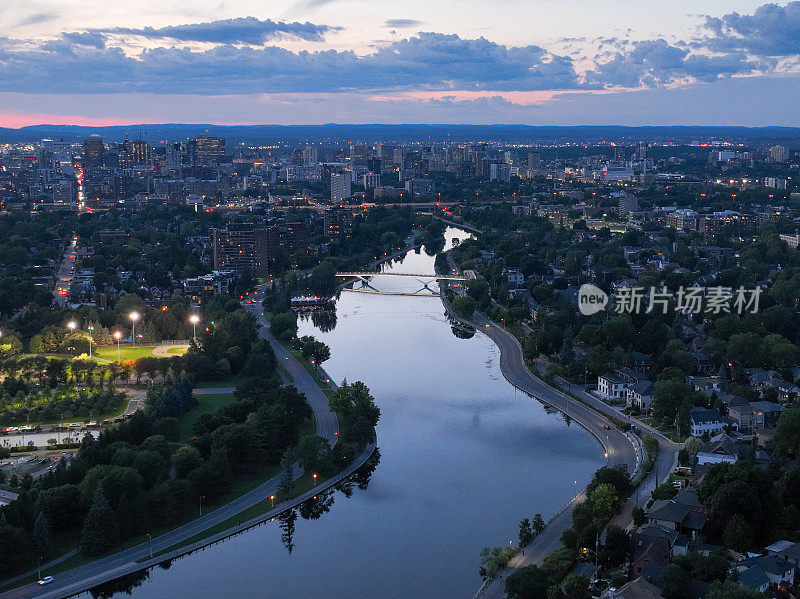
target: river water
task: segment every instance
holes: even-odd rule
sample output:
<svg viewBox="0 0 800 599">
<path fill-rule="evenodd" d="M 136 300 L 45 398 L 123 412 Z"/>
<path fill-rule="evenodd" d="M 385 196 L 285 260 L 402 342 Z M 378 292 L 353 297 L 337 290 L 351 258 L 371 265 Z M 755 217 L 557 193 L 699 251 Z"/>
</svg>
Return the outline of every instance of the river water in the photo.
<svg viewBox="0 0 800 599">
<path fill-rule="evenodd" d="M 500 373 L 498 348 L 481 333 L 465 339 L 455 335 L 438 298 L 372 295 L 344 291 L 337 302 L 335 328 L 324 333 L 309 320 L 301 320 L 299 335 L 312 334 L 330 346 L 332 358 L 323 366 L 337 382 L 362 380 L 369 386 L 382 412 L 377 431 L 380 460 L 366 485 L 329 494 L 327 510 L 305 510 L 294 520 L 290 554 L 286 547 L 291 522 L 272 522 L 132 579 L 133 587 L 114 597 L 159 598 L 189 597 L 318 598 L 469 598 L 480 587 L 479 554 L 482 547 L 516 543 L 519 519 L 541 512 L 546 520 L 583 488 L 603 460 L 601 448 L 588 433 L 509 385 Z M 433 258 L 423 252 L 411 253 L 383 269 L 396 272 L 433 273 Z M 414 291 L 423 286 L 413 279 L 378 278 L 372 283 L 377 289 Z M 446 239 L 465 236 L 457 230 L 448 229 Z"/>
</svg>

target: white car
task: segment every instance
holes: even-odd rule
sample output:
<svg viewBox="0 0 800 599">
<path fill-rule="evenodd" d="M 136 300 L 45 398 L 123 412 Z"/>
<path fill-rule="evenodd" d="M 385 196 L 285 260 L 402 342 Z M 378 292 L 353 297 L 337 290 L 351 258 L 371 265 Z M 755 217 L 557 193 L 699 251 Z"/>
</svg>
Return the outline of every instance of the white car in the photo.
<svg viewBox="0 0 800 599">
<path fill-rule="evenodd" d="M 45 585 L 50 583 L 55 579 L 51 576 L 47 576 L 39 580 L 37 584 L 41 585 Z"/>
</svg>

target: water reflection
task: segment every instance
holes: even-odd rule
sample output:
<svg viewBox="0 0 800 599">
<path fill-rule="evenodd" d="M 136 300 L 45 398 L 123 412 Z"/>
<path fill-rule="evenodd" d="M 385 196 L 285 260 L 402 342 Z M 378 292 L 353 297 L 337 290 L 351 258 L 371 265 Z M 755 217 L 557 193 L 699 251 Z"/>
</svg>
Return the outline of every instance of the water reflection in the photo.
<svg viewBox="0 0 800 599">
<path fill-rule="evenodd" d="M 106 583 L 97 586 L 90 589 L 91 596 L 95 599 L 109 599 L 120 593 L 131 595 L 134 588 L 140 586 L 150 578 L 150 570 L 144 570 L 132 573 Z"/>
</svg>

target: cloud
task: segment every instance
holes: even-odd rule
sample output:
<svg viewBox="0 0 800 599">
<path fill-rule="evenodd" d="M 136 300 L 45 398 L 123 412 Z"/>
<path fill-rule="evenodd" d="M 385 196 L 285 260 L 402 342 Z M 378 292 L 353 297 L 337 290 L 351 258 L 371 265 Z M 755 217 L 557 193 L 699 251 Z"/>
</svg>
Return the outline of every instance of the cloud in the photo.
<svg viewBox="0 0 800 599">
<path fill-rule="evenodd" d="M 385 89 L 419 89 L 518 90 L 576 89 L 580 85 L 571 58 L 551 54 L 538 46 L 508 47 L 483 39 L 463 39 L 455 35 L 421 33 L 413 37 L 392 43 L 362 57 L 348 51 L 293 52 L 273 45 L 257 48 L 222 45 L 203 51 L 172 47 L 146 49 L 136 56 L 127 56 L 121 48 L 91 46 L 81 37 L 74 44 L 63 38 L 31 49 L 12 50 L 0 47 L 0 91 L 24 91 L 30 93 L 111 93 L 125 89 L 132 92 L 181 93 L 212 95 L 238 93 L 319 92 Z M 74 73 L 69 79 L 62 76 L 64 72 Z"/>
<path fill-rule="evenodd" d="M 776 4 L 765 4 L 756 9 L 752 15 L 741 15 L 736 12 L 729 13 L 720 18 L 706 16 L 705 27 L 712 33 L 700 42 L 716 52 L 741 51 L 762 56 L 784 56 L 800 54 L 800 1 L 793 1 L 782 7 Z"/>
<path fill-rule="evenodd" d="M 418 20 L 405 18 L 397 18 L 395 19 L 389 19 L 384 22 L 384 27 L 395 28 L 410 28 L 422 26 L 423 22 Z"/>
<path fill-rule="evenodd" d="M 759 65 L 748 59 L 744 53 L 738 52 L 715 56 L 698 53 L 691 53 L 688 49 L 675 46 L 662 39 L 632 42 L 625 50 L 610 54 L 613 58 L 600 64 L 586 74 L 587 80 L 601 86 L 619 86 L 626 87 L 655 86 L 664 85 L 689 79 L 708 82 L 727 77 L 734 74 L 753 73 Z"/>
<path fill-rule="evenodd" d="M 341 28 L 324 25 L 319 25 L 308 22 L 303 23 L 295 22 L 290 23 L 272 21 L 271 19 L 261 20 L 254 17 L 241 17 L 239 18 L 156 28 L 151 27 L 137 28 L 122 27 L 90 30 L 91 32 L 103 34 L 133 35 L 153 39 L 163 39 L 167 38 L 185 42 L 207 42 L 223 44 L 242 44 L 261 45 L 267 41 L 286 36 L 294 37 L 310 41 L 323 41 L 326 34 Z"/>
</svg>

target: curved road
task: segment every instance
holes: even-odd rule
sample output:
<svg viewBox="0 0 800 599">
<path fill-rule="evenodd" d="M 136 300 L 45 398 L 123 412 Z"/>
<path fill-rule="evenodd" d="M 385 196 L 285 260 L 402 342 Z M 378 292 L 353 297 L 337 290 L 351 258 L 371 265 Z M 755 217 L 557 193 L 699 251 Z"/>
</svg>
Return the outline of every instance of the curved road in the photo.
<svg viewBox="0 0 800 599">
<path fill-rule="evenodd" d="M 180 527 L 138 545 L 77 568 L 55 575 L 53 583 L 42 587 L 32 583 L 0 594 L 0 599 L 39 597 L 45 599 L 54 599 L 70 596 L 129 572 L 133 564 L 138 569 L 142 568 L 140 561 L 190 538 L 238 514 L 275 493 L 279 487 L 281 475 L 277 475 L 249 492 L 218 508 Z M 304 393 L 315 415 L 317 432 L 334 446 L 338 437 L 338 420 L 335 413 L 330 410 L 327 397 L 304 367 L 269 334 L 258 303 L 247 308 L 254 313 L 262 325 L 260 336 L 268 340 L 285 369 L 293 376 L 295 386 Z M 302 468 L 296 463 L 295 472 L 302 475 Z M 42 574 L 48 574 L 44 566 Z"/>
<path fill-rule="evenodd" d="M 554 388 L 531 374 L 524 362 L 521 345 L 514 336 L 481 315 L 476 315 L 475 320 L 480 330 L 489 336 L 500 349 L 500 367 L 505 378 L 516 387 L 566 414 L 597 438 L 603 446 L 606 453 L 607 465 L 625 464 L 632 473 L 637 467 L 637 447 L 632 439 L 601 414 Z M 545 556 L 561 546 L 560 537 L 564 530 L 570 527 L 572 510 L 586 498 L 582 491 L 548 522 L 546 528 L 525 549 L 525 554 L 518 554 L 498 576 L 484 585 L 475 597 L 498 599 L 506 597 L 504 587 L 505 577 L 516 569 L 531 564 L 540 564 Z"/>
</svg>

